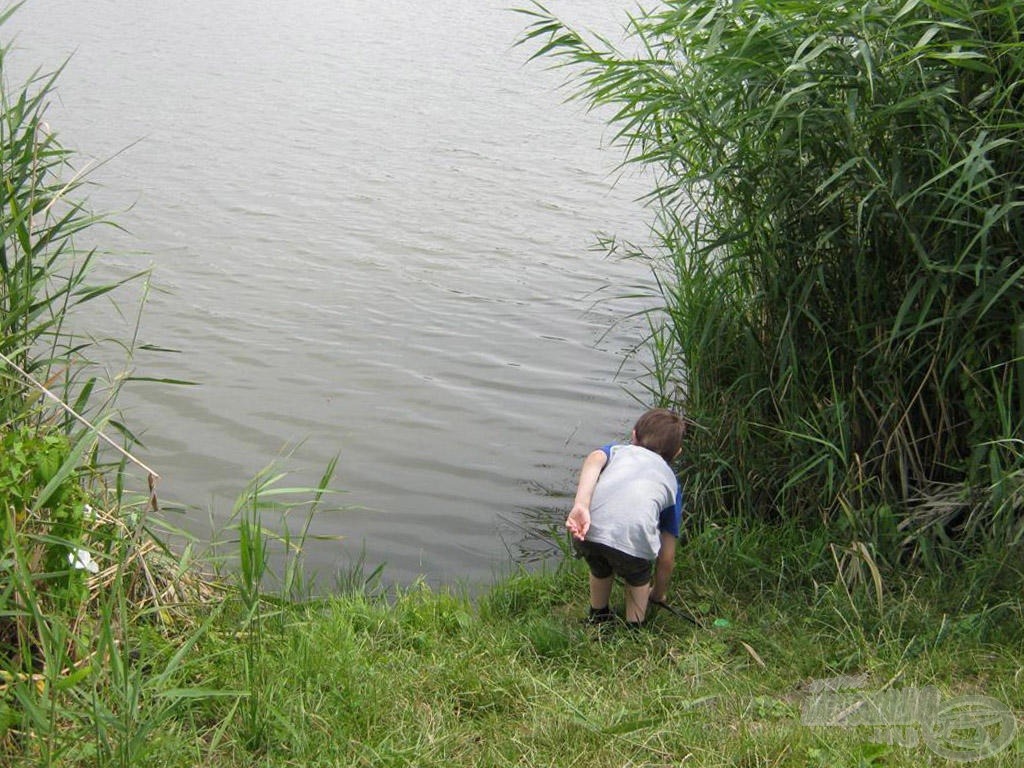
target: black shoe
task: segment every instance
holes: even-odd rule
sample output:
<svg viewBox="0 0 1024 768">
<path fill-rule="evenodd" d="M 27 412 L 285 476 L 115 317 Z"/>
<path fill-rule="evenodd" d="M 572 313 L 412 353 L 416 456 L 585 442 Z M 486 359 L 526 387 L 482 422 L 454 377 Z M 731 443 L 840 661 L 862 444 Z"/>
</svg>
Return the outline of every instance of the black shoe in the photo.
<svg viewBox="0 0 1024 768">
<path fill-rule="evenodd" d="M 614 611 L 608 606 L 598 609 L 591 607 L 587 616 L 583 621 L 589 625 L 596 625 L 611 621 L 616 618 Z"/>
</svg>

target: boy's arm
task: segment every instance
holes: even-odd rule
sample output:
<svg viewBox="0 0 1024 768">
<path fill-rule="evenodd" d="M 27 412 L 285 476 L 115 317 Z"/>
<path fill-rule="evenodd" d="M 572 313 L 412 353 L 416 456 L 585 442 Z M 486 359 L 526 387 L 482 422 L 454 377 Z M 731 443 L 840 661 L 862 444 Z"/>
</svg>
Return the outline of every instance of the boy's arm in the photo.
<svg viewBox="0 0 1024 768">
<path fill-rule="evenodd" d="M 655 563 L 655 570 L 654 581 L 650 597 L 653 602 L 665 602 L 669 583 L 674 564 L 676 545 L 676 537 L 670 533 L 660 532 L 661 547 Z"/>
<path fill-rule="evenodd" d="M 565 525 L 574 537 L 579 540 L 583 540 L 590 525 L 590 506 L 594 490 L 600 474 L 609 458 L 604 450 L 599 449 L 590 453 L 585 459 L 582 467 L 572 510 L 566 520 Z"/>
</svg>

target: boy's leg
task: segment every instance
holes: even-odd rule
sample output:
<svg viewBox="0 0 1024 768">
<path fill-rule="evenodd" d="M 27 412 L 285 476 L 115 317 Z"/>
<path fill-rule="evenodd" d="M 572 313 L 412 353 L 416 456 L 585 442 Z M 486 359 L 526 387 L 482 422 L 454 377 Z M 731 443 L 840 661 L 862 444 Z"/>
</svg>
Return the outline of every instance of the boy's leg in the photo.
<svg viewBox="0 0 1024 768">
<path fill-rule="evenodd" d="M 603 613 L 609 611 L 610 594 L 613 586 L 613 570 L 606 557 L 603 546 L 586 541 L 573 540 L 573 546 L 577 553 L 587 562 L 590 573 L 589 578 L 591 615 L 596 611 Z"/>
<path fill-rule="evenodd" d="M 640 624 L 645 619 L 651 588 L 647 582 L 637 586 L 626 585 L 626 622 Z"/>
<path fill-rule="evenodd" d="M 590 573 L 590 605 L 593 610 L 607 609 L 609 607 L 611 590 L 613 585 L 613 577 L 600 578 Z"/>
</svg>

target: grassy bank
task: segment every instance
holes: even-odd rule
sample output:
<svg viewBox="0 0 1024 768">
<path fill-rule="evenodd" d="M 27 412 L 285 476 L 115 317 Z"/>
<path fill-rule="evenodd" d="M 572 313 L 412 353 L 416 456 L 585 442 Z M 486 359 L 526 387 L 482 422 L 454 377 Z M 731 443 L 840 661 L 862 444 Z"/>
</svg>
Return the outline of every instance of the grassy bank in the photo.
<svg viewBox="0 0 1024 768">
<path fill-rule="evenodd" d="M 160 621 L 152 612 L 126 623 L 110 657 L 92 672 L 32 694 L 56 699 L 49 752 L 39 751 L 45 740 L 13 728 L 5 739 L 7 765 L 284 766 L 475 766 L 482 765 L 637 766 L 909 766 L 950 764 L 944 753 L 958 733 L 969 752 L 984 749 L 970 733 L 951 731 L 938 747 L 923 740 L 942 721 L 963 725 L 963 712 L 941 710 L 964 695 L 989 696 L 1001 712 L 1024 708 L 1024 607 L 1018 596 L 974 601 L 966 576 L 909 583 L 878 574 L 881 583 L 837 579 L 835 564 L 821 560 L 821 580 L 784 578 L 766 529 L 754 531 L 707 530 L 689 543 L 681 558 L 671 600 L 697 618 L 700 627 L 663 610 L 639 633 L 614 625 L 584 626 L 586 572 L 575 560 L 543 574 L 518 573 L 500 580 L 477 601 L 415 585 L 386 596 L 367 589 L 298 604 L 261 597 L 255 607 L 243 588 Z M 942 704 L 914 715 L 906 699 L 879 722 L 895 728 L 820 723 L 828 697 L 855 695 L 825 690 L 836 684 L 857 685 L 869 704 L 884 694 L 907 697 L 934 686 Z M 985 766 L 1019 766 L 1024 740 L 1019 738 L 984 761 Z M 788 547 L 794 558 L 814 557 L 814 542 Z"/>
<path fill-rule="evenodd" d="M 813 728 L 801 724 L 801 707 L 815 678 L 860 674 L 870 688 L 936 685 L 946 697 L 981 690 L 1019 709 L 1020 638 L 990 644 L 985 614 L 951 617 L 923 598 L 907 596 L 899 605 L 861 625 L 846 597 L 831 590 L 775 597 L 714 594 L 717 612 L 728 614 L 730 626 L 698 630 L 665 613 L 655 618 L 648 630 L 638 636 L 616 628 L 597 630 L 579 625 L 584 577 L 576 568 L 556 576 L 512 578 L 497 587 L 474 612 L 463 600 L 412 590 L 389 609 L 360 598 L 343 598 L 281 617 L 269 657 L 276 672 L 280 711 L 266 757 L 269 764 L 378 765 L 747 765 L 838 766 L 947 764 L 927 747 L 882 746 L 865 729 Z M 220 753 L 228 764 L 245 764 L 251 755 L 228 748 Z M 1019 765 L 1020 747 L 990 761 L 994 765 Z"/>
</svg>

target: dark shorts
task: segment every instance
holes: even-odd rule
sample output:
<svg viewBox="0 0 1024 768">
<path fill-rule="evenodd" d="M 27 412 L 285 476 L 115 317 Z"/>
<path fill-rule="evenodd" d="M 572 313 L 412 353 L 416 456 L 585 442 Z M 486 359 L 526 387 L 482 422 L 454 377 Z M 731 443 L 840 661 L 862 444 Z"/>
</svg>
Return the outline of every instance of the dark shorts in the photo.
<svg viewBox="0 0 1024 768">
<path fill-rule="evenodd" d="M 596 578 L 603 579 L 615 575 L 621 577 L 629 586 L 641 586 L 651 581 L 652 569 L 650 561 L 634 556 L 600 543 L 574 540 L 573 545 L 576 551 L 588 564 L 591 574 Z"/>
</svg>

